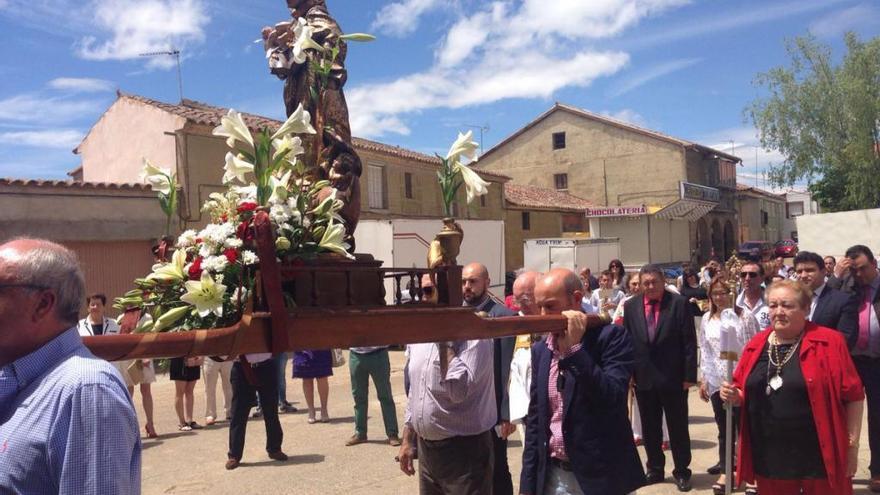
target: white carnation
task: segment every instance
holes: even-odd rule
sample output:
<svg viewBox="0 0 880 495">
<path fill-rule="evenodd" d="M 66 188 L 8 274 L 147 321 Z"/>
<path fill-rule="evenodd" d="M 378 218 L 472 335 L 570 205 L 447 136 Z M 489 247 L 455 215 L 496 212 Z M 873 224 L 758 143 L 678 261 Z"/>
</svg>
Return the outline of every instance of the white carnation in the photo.
<svg viewBox="0 0 880 495">
<path fill-rule="evenodd" d="M 231 248 L 236 249 L 240 248 L 243 244 L 242 240 L 236 237 L 230 237 L 225 240 L 223 244 L 225 248 Z"/>
<path fill-rule="evenodd" d="M 218 256 L 211 256 L 204 258 L 201 265 L 203 269 L 207 270 L 212 273 L 219 273 L 223 271 L 228 265 L 228 259 L 223 255 Z"/>
<path fill-rule="evenodd" d="M 242 263 L 247 266 L 253 265 L 259 262 L 259 258 L 257 256 L 253 251 L 247 250 L 243 250 L 241 254 L 242 258 Z"/>
<path fill-rule="evenodd" d="M 195 230 L 190 230 L 185 231 L 179 235 L 176 244 L 178 248 L 186 248 L 194 246 L 197 238 L 197 234 Z"/>
</svg>

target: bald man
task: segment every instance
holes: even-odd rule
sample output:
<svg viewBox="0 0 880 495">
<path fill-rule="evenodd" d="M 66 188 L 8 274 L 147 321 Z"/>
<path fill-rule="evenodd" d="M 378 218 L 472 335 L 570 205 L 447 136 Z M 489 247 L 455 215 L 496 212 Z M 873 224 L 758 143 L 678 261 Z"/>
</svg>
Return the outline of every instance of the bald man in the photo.
<svg viewBox="0 0 880 495">
<path fill-rule="evenodd" d="M 526 421 L 526 441 L 524 446 L 520 490 L 523 495 L 621 495 L 630 493 L 645 484 L 645 477 L 631 434 L 631 427 L 627 417 L 627 393 L 633 365 L 633 346 L 629 334 L 621 327 L 608 325 L 600 329 L 586 330 L 586 315 L 581 312 L 582 284 L 574 273 L 565 269 L 554 269 L 536 281 L 535 300 L 543 315 L 562 314 L 568 318 L 568 325 L 564 333 L 548 335 L 545 341 L 532 345 L 532 378 L 529 411 Z"/>
<path fill-rule="evenodd" d="M 139 494 L 141 487 L 141 447 L 137 418 L 123 380 L 112 364 L 97 358 L 84 346 L 76 328 L 81 301 L 85 298 L 83 277 L 75 255 L 64 247 L 44 240 L 19 239 L 0 245 L 0 492 L 24 494 Z"/>
<path fill-rule="evenodd" d="M 497 427 L 492 436 L 494 448 L 493 495 L 513 495 L 513 486 L 507 456 L 507 437 L 516 429 L 510 420 L 510 409 L 508 387 L 510 369 L 515 343 L 515 337 L 493 338 L 494 360 L 494 379 L 497 414 Z M 485 312 L 491 317 L 516 316 L 514 312 L 492 297 L 488 290 L 491 284 L 487 267 L 479 263 L 471 263 L 464 267 L 462 273 L 462 293 L 465 304 L 473 308 L 477 312 Z"/>
<path fill-rule="evenodd" d="M 525 439 L 524 424 L 524 419 L 528 412 L 531 377 L 531 350 L 532 336 L 527 334 L 517 336 L 510 372 L 510 379 L 508 389 L 510 409 L 510 421 L 516 425 L 521 437 Z M 523 316 L 530 315 L 538 315 L 540 311 L 535 302 L 534 292 L 535 284 L 541 273 L 534 271 L 527 271 L 522 273 L 515 279 L 512 289 L 514 301 L 520 309 L 519 314 Z"/>
</svg>

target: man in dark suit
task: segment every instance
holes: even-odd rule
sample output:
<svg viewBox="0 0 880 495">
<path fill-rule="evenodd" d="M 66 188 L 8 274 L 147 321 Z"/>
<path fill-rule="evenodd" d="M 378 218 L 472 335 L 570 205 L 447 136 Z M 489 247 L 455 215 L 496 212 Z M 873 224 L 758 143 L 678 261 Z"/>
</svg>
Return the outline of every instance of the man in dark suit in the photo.
<svg viewBox="0 0 880 495">
<path fill-rule="evenodd" d="M 649 484 L 661 482 L 665 476 L 665 458 L 662 448 L 662 419 L 665 412 L 674 464 L 673 476 L 679 491 L 689 491 L 691 487 L 689 465 L 691 461 L 691 451 L 688 427 L 688 390 L 697 382 L 697 348 L 694 321 L 686 299 L 665 290 L 665 277 L 660 267 L 648 264 L 640 270 L 641 295 L 632 298 L 624 305 L 624 325 L 631 335 L 635 351 L 635 388 L 643 430 L 643 440 L 647 456 L 647 479 Z"/>
<path fill-rule="evenodd" d="M 565 333 L 552 335 L 532 346 L 532 378 L 520 483 L 520 493 L 534 495 L 563 493 L 575 495 L 621 495 L 629 493 L 644 485 L 645 479 L 634 443 L 627 415 L 627 397 L 633 362 L 633 350 L 630 335 L 623 329 L 613 324 L 586 332 L 586 316 L 580 310 L 583 288 L 577 276 L 567 269 L 554 269 L 538 280 L 535 290 L 535 300 L 543 315 L 562 314 L 569 318 Z"/>
<path fill-rule="evenodd" d="M 794 267 L 798 280 L 812 290 L 813 296 L 809 318 L 813 323 L 840 331 L 844 336 L 850 348 L 855 345 L 858 335 L 858 302 L 854 296 L 828 286 L 826 282 L 826 268 L 823 258 L 815 253 L 807 251 L 800 251 L 794 259 Z"/>
<path fill-rule="evenodd" d="M 507 437 L 517 428 L 510 421 L 509 398 L 507 387 L 515 343 L 515 337 L 493 338 L 494 350 L 494 380 L 496 401 L 498 412 L 496 432 L 492 435 L 494 447 L 493 495 L 513 495 L 513 486 L 507 456 Z M 464 302 L 478 312 L 486 312 L 490 317 L 517 316 L 514 312 L 492 298 L 488 291 L 490 280 L 487 268 L 479 263 L 471 263 L 462 269 L 462 291 Z"/>
<path fill-rule="evenodd" d="M 877 262 L 871 250 L 865 245 L 855 245 L 848 249 L 844 258 L 835 266 L 835 276 L 828 279 L 828 286 L 840 289 L 854 295 L 858 308 L 858 329 L 854 345 L 850 348 L 853 360 L 864 386 L 867 401 L 869 445 L 871 453 L 869 468 L 871 475 L 869 488 L 872 492 L 880 493 L 880 289 L 880 277 L 877 270 Z"/>
</svg>

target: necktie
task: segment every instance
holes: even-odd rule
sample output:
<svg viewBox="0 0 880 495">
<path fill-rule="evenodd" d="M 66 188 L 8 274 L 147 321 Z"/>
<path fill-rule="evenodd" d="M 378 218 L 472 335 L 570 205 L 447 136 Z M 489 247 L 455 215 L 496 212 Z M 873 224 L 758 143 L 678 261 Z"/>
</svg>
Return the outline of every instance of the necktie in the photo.
<svg viewBox="0 0 880 495">
<path fill-rule="evenodd" d="M 5 421 L 8 408 L 11 406 L 18 392 L 18 382 L 12 367 L 11 365 L 1 368 L 0 369 L 0 421 Z"/>
<path fill-rule="evenodd" d="M 870 312 L 872 309 L 873 292 L 872 287 L 868 286 L 863 288 L 864 292 L 864 296 L 859 313 L 859 331 L 857 343 L 857 348 L 865 350 L 863 349 L 868 349 L 870 328 Z"/>
<path fill-rule="evenodd" d="M 649 306 L 649 312 L 647 317 L 647 321 L 649 341 L 653 343 L 655 339 L 656 335 L 657 328 L 656 313 L 656 309 L 657 301 L 649 300 L 648 304 Z"/>
</svg>

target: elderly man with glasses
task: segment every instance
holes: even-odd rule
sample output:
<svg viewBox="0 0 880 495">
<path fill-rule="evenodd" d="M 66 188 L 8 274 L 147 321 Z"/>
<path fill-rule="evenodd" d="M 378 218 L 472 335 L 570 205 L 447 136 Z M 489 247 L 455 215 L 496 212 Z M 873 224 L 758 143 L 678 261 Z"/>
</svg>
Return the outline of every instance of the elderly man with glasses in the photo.
<svg viewBox="0 0 880 495">
<path fill-rule="evenodd" d="M 97 358 L 84 346 L 76 328 L 80 306 L 85 297 L 84 280 L 75 255 L 64 247 L 45 240 L 17 239 L 0 245 L 0 487 L 3 492 L 26 494 L 68 493 L 75 494 L 139 494 L 141 486 L 141 446 L 136 415 L 123 380 L 112 364 Z"/>
</svg>

